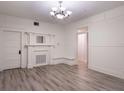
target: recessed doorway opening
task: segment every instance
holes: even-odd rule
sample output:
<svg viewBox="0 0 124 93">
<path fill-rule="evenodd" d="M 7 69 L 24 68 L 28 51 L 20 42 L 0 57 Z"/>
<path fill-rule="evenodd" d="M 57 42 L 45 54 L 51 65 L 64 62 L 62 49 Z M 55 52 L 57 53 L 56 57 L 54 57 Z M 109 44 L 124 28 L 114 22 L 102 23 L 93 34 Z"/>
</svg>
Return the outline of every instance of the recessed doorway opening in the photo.
<svg viewBox="0 0 124 93">
<path fill-rule="evenodd" d="M 78 30 L 77 39 L 77 58 L 78 64 L 84 64 L 86 67 L 88 64 L 88 28 L 86 27 L 84 28 L 82 28 Z"/>
</svg>

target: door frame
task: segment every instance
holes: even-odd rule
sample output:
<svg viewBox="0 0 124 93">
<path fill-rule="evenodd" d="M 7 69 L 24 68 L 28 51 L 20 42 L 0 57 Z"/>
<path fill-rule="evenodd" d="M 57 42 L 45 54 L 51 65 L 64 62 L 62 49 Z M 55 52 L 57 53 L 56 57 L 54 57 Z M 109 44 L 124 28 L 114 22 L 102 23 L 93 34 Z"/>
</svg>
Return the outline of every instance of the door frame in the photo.
<svg viewBox="0 0 124 93">
<path fill-rule="evenodd" d="M 85 27 L 79 28 L 77 29 L 76 38 L 76 63 L 78 60 L 78 36 L 79 34 L 83 34 L 83 33 L 87 35 L 87 67 L 88 69 L 89 61 L 89 38 L 88 27 L 87 26 Z M 78 32 L 80 29 L 88 29 L 86 31 Z"/>
<path fill-rule="evenodd" d="M 20 63 L 18 64 L 20 64 L 19 68 L 22 68 L 22 54 L 23 56 L 22 50 L 23 46 L 22 48 L 23 43 L 22 39 L 23 33 L 21 31 L 17 30 L 13 30 L 9 29 L 11 30 L 7 29 L 4 29 L 3 32 L 11 32 L 16 33 L 20 33 L 20 48 L 21 52 L 20 57 Z"/>
</svg>

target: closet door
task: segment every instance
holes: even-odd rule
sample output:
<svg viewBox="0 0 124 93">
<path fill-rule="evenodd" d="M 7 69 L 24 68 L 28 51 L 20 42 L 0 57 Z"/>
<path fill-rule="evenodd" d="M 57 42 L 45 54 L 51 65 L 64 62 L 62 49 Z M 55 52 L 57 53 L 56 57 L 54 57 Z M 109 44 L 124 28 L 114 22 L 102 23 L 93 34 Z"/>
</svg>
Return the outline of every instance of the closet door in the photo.
<svg viewBox="0 0 124 93">
<path fill-rule="evenodd" d="M 4 54 L 3 58 L 4 56 L 4 69 L 5 69 L 20 68 L 20 64 L 21 60 L 20 62 L 21 58 L 20 60 L 21 54 L 21 33 L 19 32 L 5 31 L 3 32 L 4 38 L 3 36 L 4 40 L 3 38 L 3 44 L 4 48 L 3 46 L 4 50 L 3 49 L 4 53 L 2 54 Z"/>
</svg>

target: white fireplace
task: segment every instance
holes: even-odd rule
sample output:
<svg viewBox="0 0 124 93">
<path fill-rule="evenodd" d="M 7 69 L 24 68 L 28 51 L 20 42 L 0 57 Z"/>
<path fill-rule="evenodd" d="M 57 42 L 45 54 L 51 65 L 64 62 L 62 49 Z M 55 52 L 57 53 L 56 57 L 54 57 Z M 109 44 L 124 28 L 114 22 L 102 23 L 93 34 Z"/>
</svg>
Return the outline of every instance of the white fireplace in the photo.
<svg viewBox="0 0 124 93">
<path fill-rule="evenodd" d="M 26 46 L 28 50 L 28 61 L 27 66 L 28 68 L 32 68 L 36 66 L 51 64 L 51 59 L 52 61 L 51 56 L 51 50 L 53 47 L 52 39 L 53 35 L 45 34 L 46 35 L 42 34 L 30 33 L 26 33 L 27 37 L 27 41 Z"/>
</svg>

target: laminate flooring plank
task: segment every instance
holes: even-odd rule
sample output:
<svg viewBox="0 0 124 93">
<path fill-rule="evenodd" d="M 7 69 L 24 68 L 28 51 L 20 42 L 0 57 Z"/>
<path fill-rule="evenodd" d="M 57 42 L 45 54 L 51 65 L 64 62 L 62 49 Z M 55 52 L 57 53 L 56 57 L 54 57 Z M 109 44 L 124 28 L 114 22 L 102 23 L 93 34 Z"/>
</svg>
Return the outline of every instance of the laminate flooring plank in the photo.
<svg viewBox="0 0 124 93">
<path fill-rule="evenodd" d="M 65 64 L 58 64 L 54 65 L 47 65 L 31 68 L 33 69 L 29 69 L 23 68 L 21 69 L 19 68 L 7 70 L 0 72 L 0 90 L 3 91 L 13 91 L 11 90 L 20 91 L 114 91 L 112 90 L 119 91 L 124 90 L 124 80 L 110 75 L 105 74 L 89 69 L 86 68 L 86 66 L 81 66 L 83 67 L 76 65 L 72 66 Z"/>
</svg>

